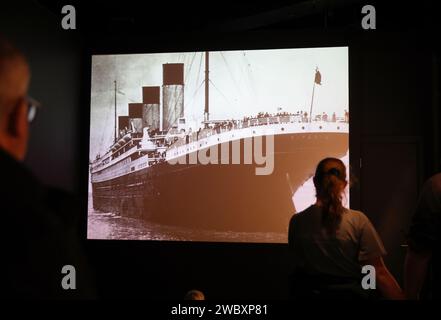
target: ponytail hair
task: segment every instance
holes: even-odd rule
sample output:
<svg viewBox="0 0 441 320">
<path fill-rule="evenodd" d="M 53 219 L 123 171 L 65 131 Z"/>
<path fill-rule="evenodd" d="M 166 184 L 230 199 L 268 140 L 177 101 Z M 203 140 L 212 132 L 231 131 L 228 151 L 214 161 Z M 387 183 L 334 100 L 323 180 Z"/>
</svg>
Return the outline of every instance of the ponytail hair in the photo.
<svg viewBox="0 0 441 320">
<path fill-rule="evenodd" d="M 316 195 L 323 205 L 322 218 L 322 224 L 330 234 L 335 234 L 341 220 L 344 208 L 342 204 L 343 191 L 346 185 L 346 168 L 344 164 L 340 159 L 332 158 L 324 158 L 317 166 L 314 178 L 314 183 L 316 190 Z"/>
</svg>

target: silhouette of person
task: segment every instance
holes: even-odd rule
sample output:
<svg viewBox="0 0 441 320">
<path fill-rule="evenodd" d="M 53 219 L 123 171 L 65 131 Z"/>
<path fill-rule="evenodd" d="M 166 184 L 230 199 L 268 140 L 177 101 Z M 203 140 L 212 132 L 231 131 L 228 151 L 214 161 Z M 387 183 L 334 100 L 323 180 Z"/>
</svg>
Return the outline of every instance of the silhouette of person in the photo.
<svg viewBox="0 0 441 320">
<path fill-rule="evenodd" d="M 441 173 L 437 173 L 426 181 L 421 192 L 415 213 L 413 217 L 408 236 L 408 249 L 405 262 L 404 283 L 406 296 L 410 299 L 420 299 L 424 298 L 428 299 L 435 298 L 436 294 L 435 289 L 431 284 L 430 278 L 434 279 L 434 275 L 429 273 L 431 268 L 434 271 L 439 269 L 435 266 L 437 259 L 434 259 L 435 248 L 438 247 L 440 226 L 441 208 Z"/>
<path fill-rule="evenodd" d="M 1 295 L 14 298 L 85 298 L 94 296 L 94 290 L 90 282 L 90 275 L 86 260 L 80 245 L 77 217 L 81 211 L 76 209 L 78 201 L 62 191 L 43 186 L 22 163 L 25 157 L 29 136 L 29 127 L 37 112 L 38 104 L 27 96 L 30 79 L 30 71 L 28 63 L 22 53 L 0 35 L 0 193 L 2 197 L 1 212 L 3 228 L 1 242 L 2 262 L 2 284 L 0 289 Z M 70 283 L 70 287 L 75 286 L 76 290 L 64 290 L 61 285 L 64 276 L 61 271 L 66 264 L 75 267 L 75 284 Z"/>
<path fill-rule="evenodd" d="M 308 122 L 308 113 L 305 111 L 303 115 L 304 115 L 304 122 Z"/>
<path fill-rule="evenodd" d="M 349 112 L 346 110 L 344 110 L 345 114 L 345 122 L 349 122 Z"/>
<path fill-rule="evenodd" d="M 315 204 L 292 217 L 289 226 L 289 246 L 295 269 L 293 280 L 293 295 L 299 297 L 303 297 L 358 298 L 367 298 L 367 293 L 373 290 L 363 290 L 361 286 L 361 268 L 365 265 L 372 265 L 376 271 L 376 286 L 385 299 L 404 299 L 404 294 L 396 281 L 384 264 L 382 257 L 386 252 L 380 238 L 367 217 L 362 212 L 344 208 L 342 202 L 343 193 L 347 185 L 345 164 L 340 160 L 335 158 L 325 158 L 318 165 L 313 179 L 316 192 L 317 200 Z"/>
</svg>

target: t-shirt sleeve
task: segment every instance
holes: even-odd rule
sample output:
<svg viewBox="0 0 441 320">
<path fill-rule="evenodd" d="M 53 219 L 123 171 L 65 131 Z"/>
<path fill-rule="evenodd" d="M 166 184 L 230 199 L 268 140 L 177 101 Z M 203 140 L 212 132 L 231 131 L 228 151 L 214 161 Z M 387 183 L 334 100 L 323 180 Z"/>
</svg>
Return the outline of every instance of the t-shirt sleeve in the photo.
<svg viewBox="0 0 441 320">
<path fill-rule="evenodd" d="M 365 215 L 361 214 L 360 231 L 360 238 L 359 236 L 360 244 L 360 248 L 358 257 L 359 261 L 364 261 L 381 256 L 383 256 L 387 254 L 382 241 L 371 222 L 369 220 Z"/>
</svg>

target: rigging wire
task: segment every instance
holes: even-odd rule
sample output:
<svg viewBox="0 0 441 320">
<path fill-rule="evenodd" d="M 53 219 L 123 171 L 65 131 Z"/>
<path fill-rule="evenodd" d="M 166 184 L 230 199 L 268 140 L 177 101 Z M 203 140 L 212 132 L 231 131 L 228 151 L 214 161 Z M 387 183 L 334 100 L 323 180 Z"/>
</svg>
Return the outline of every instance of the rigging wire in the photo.
<svg viewBox="0 0 441 320">
<path fill-rule="evenodd" d="M 200 61 L 197 75 L 196 84 L 199 83 L 200 79 L 200 77 L 202 66 L 203 57 L 203 53 L 201 53 L 200 57 Z"/>
<path fill-rule="evenodd" d="M 198 92 L 204 84 L 205 82 L 204 80 L 195 91 L 193 95 L 188 104 L 189 106 L 196 96 Z"/>
<path fill-rule="evenodd" d="M 100 154 L 102 153 L 100 149 L 101 148 L 105 145 L 104 144 L 105 130 L 101 130 L 101 137 L 99 141 L 100 141 L 96 155 L 99 153 Z M 111 111 L 109 112 L 105 112 L 106 115 L 104 123 L 104 127 L 108 126 L 106 125 L 109 121 L 109 115 L 113 113 Z M 112 94 L 109 95 L 109 105 L 112 106 L 114 102 L 114 94 L 115 93 L 111 92 Z M 106 144 L 107 146 L 107 143 Z"/>
<path fill-rule="evenodd" d="M 196 87 L 200 81 L 200 77 L 202 66 L 203 57 L 203 53 L 201 53 L 200 58 L 199 64 L 196 81 L 195 82 Z M 198 92 L 204 83 L 204 81 L 203 80 L 194 92 L 192 96 L 192 97 L 187 104 L 189 107 L 195 98 Z"/>
<path fill-rule="evenodd" d="M 245 61 L 245 65 L 247 69 L 248 83 L 250 90 L 251 88 L 253 99 L 254 97 L 254 104 L 257 105 L 258 105 L 258 94 L 256 90 L 254 78 L 252 74 L 253 72 L 251 64 L 248 59 L 244 50 L 243 53 L 243 60 Z"/>
<path fill-rule="evenodd" d="M 241 93 L 239 89 L 239 86 L 234 76 L 229 67 L 229 65 L 223 53 L 224 52 L 220 52 L 222 58 L 233 81 L 236 89 L 239 95 L 241 95 Z"/>
<path fill-rule="evenodd" d="M 189 76 L 191 73 L 192 67 L 195 59 L 196 53 L 196 51 L 193 55 L 188 69 L 188 73 L 185 75 L 184 84 L 186 84 Z"/>
<path fill-rule="evenodd" d="M 216 90 L 220 93 L 229 105 L 233 105 L 228 99 L 213 82 L 209 79 L 209 83 L 211 83 Z"/>
</svg>

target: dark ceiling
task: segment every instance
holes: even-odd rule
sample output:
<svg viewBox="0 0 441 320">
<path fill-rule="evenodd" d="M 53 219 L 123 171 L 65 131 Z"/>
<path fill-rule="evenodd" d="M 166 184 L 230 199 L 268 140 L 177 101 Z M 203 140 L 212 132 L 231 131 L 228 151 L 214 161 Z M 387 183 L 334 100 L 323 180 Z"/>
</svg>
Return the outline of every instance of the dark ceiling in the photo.
<svg viewBox="0 0 441 320">
<path fill-rule="evenodd" d="M 401 1 L 320 0 L 262 1 L 174 1 L 144 1 L 134 0 L 112 1 L 83 1 L 35 0 L 41 5 L 49 9 L 55 14 L 60 14 L 62 6 L 68 3 L 76 7 L 78 25 L 81 32 L 90 33 L 116 33 L 129 31 L 142 34 L 181 31 L 202 31 L 211 30 L 224 32 L 254 30 L 264 28 L 314 28 L 359 28 L 361 19 L 361 7 L 366 4 L 376 4 L 378 25 L 390 28 L 404 28 L 436 24 L 438 20 L 436 15 L 434 1 L 420 0 L 416 6 L 409 5 Z"/>
<path fill-rule="evenodd" d="M 424 46 L 439 49 L 437 44 L 441 27 L 434 0 L 419 0 L 416 6 L 395 0 L 313 0 L 241 1 L 150 1 L 128 0 L 117 1 L 53 0 L 31 0 L 60 18 L 62 6 L 69 3 L 76 8 L 77 31 L 92 46 L 101 50 L 105 47 L 112 52 L 144 52 L 144 47 L 153 43 L 165 50 L 193 50 L 195 44 L 201 45 L 205 48 L 215 49 L 219 47 L 218 42 L 229 43 L 229 47 L 221 46 L 225 49 L 232 49 L 242 47 L 241 42 L 245 37 L 257 39 L 249 42 L 256 44 L 248 46 L 255 48 L 265 47 L 258 38 L 265 33 L 268 38 L 283 34 L 291 35 L 296 34 L 296 39 L 299 43 L 302 36 L 306 42 L 311 35 L 321 35 L 324 44 L 335 35 L 346 37 L 357 37 L 362 33 L 361 22 L 364 15 L 360 11 L 365 4 L 375 5 L 377 32 L 384 33 L 386 39 L 398 34 L 409 39 L 418 39 L 418 47 Z"/>
</svg>

